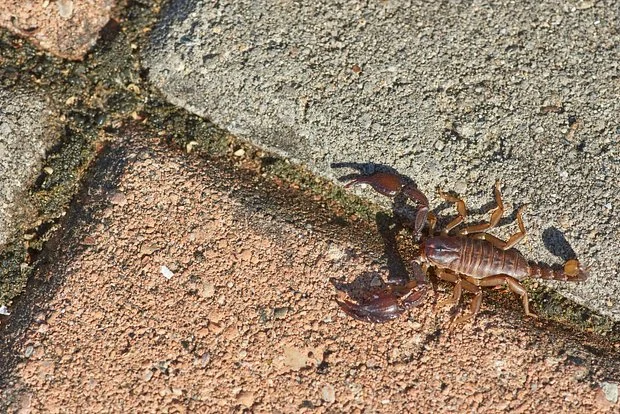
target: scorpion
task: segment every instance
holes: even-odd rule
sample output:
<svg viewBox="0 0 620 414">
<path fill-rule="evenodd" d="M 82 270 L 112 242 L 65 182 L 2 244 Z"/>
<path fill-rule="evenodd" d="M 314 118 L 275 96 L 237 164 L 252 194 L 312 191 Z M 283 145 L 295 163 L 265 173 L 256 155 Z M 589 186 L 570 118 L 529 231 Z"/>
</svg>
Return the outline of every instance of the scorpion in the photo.
<svg viewBox="0 0 620 414">
<path fill-rule="evenodd" d="M 505 210 L 500 189 L 500 182 L 496 181 L 494 193 L 497 206 L 490 213 L 490 220 L 486 223 L 466 226 L 450 234 L 468 216 L 464 200 L 438 189 L 439 196 L 456 207 L 458 215 L 436 235 L 435 228 L 437 217 L 430 211 L 427 197 L 411 183 L 400 176 L 390 172 L 378 172 L 370 175 L 361 175 L 346 184 L 345 188 L 358 184 L 368 184 L 377 192 L 385 196 L 392 197 L 402 194 L 405 198 L 417 202 L 418 206 L 413 223 L 409 223 L 415 235 L 421 235 L 424 226 L 428 227 L 428 236 L 420 236 L 419 250 L 413 262 L 413 278 L 398 284 L 389 284 L 385 287 L 372 290 L 360 299 L 339 298 L 337 302 L 342 310 L 351 317 L 365 322 L 382 323 L 397 318 L 409 308 L 420 304 L 426 296 L 426 280 L 424 276 L 432 268 L 437 278 L 455 284 L 451 297 L 439 303 L 439 306 L 458 304 L 464 290 L 474 295 L 468 314 L 464 312 L 454 320 L 455 324 L 463 323 L 475 317 L 481 308 L 483 287 L 506 286 L 521 298 L 525 314 L 535 318 L 535 314 L 530 311 L 528 293 L 520 282 L 527 278 L 536 278 L 576 282 L 587 280 L 589 268 L 584 268 L 577 259 L 568 259 L 561 270 L 528 261 L 514 246 L 526 236 L 522 215 L 523 206 L 517 210 L 516 218 L 519 230 L 505 241 L 486 232 L 498 224 Z"/>
</svg>

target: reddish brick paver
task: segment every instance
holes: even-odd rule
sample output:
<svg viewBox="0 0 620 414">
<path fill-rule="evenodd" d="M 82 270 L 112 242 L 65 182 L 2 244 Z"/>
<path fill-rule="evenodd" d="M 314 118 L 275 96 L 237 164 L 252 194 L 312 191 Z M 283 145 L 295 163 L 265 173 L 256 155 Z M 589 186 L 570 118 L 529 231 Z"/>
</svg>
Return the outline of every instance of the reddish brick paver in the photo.
<svg viewBox="0 0 620 414">
<path fill-rule="evenodd" d="M 77 232 L 80 238 L 60 246 L 52 265 L 38 277 L 60 283 L 11 350 L 23 357 L 11 374 L 11 384 L 3 393 L 10 412 L 234 412 L 249 409 L 255 412 L 527 412 L 580 413 L 611 412 L 618 409 L 605 400 L 597 384 L 602 374 L 595 365 L 597 358 L 566 337 L 549 331 L 540 323 L 509 313 L 483 312 L 475 323 L 450 329 L 448 311 L 434 309 L 430 300 L 396 321 L 379 326 L 355 322 L 338 310 L 330 277 L 353 279 L 368 269 L 380 270 L 370 255 L 351 244 L 327 238 L 319 232 L 249 207 L 232 194 L 236 183 L 219 181 L 217 174 L 205 173 L 205 161 L 151 144 L 126 147 L 127 164 L 116 188 L 88 196 L 83 207 L 96 212 Z"/>
</svg>

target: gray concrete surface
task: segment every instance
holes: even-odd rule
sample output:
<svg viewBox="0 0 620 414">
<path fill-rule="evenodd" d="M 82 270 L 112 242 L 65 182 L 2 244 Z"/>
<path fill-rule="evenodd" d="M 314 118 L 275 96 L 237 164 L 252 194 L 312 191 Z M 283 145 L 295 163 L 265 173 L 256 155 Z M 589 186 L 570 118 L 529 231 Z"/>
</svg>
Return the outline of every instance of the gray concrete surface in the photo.
<svg viewBox="0 0 620 414">
<path fill-rule="evenodd" d="M 352 171 L 330 168 L 333 162 L 361 162 L 366 173 L 376 164 L 389 166 L 414 179 L 437 207 L 436 185 L 462 193 L 474 211 L 492 200 L 492 182 L 501 178 L 509 211 L 527 202 L 526 224 L 530 235 L 519 248 L 531 259 L 557 264 L 574 254 L 592 267 L 590 280 L 580 285 L 556 284 L 563 294 L 616 320 L 620 321 L 620 258 L 619 197 L 620 157 L 620 81 L 618 76 L 620 7 L 616 1 L 506 2 L 372 2 L 316 1 L 301 5 L 297 2 L 247 1 L 194 2 L 174 0 L 153 35 L 151 48 L 144 55 L 151 79 L 170 101 L 208 118 L 235 134 L 306 165 L 318 173 L 333 178 Z"/>
<path fill-rule="evenodd" d="M 0 89 L 0 248 L 7 243 L 14 233 L 18 224 L 32 213 L 31 206 L 28 201 L 27 194 L 28 189 L 41 170 L 46 150 L 57 136 L 52 131 L 49 120 L 53 115 L 43 98 L 35 93 L 28 91 L 12 91 Z"/>
</svg>

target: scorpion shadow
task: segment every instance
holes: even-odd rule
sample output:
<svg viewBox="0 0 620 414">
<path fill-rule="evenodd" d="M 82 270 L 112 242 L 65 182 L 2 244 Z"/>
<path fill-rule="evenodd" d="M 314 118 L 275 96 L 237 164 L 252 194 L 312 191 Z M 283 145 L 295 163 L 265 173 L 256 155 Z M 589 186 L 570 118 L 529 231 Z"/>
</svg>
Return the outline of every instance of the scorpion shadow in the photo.
<svg viewBox="0 0 620 414">
<path fill-rule="evenodd" d="M 555 227 L 551 226 L 543 231 L 542 238 L 546 249 L 551 253 L 557 257 L 560 257 L 565 262 L 570 259 L 576 257 L 576 254 L 562 232 Z"/>
<path fill-rule="evenodd" d="M 337 163 L 331 163 L 330 166 L 333 169 L 347 168 L 357 170 L 357 173 L 353 173 L 342 176 L 337 179 L 342 182 L 349 181 L 361 175 L 370 175 L 377 172 L 386 172 L 396 174 L 403 178 L 407 179 L 412 182 L 412 180 L 398 173 L 398 171 L 392 167 L 383 164 L 369 163 L 347 162 L 341 162 Z"/>
</svg>

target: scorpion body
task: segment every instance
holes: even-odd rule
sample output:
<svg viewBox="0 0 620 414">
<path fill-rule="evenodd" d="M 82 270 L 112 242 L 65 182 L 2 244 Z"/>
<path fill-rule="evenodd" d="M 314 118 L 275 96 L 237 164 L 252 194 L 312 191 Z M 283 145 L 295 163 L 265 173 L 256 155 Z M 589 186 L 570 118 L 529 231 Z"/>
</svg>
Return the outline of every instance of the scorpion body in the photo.
<svg viewBox="0 0 620 414">
<path fill-rule="evenodd" d="M 470 312 L 457 318 L 456 323 L 464 322 L 476 315 L 480 309 L 482 297 L 482 287 L 505 285 L 521 297 L 526 315 L 536 317 L 530 311 L 527 291 L 519 282 L 527 278 L 537 278 L 567 281 L 585 281 L 589 275 L 576 259 L 568 260 L 561 270 L 527 261 L 519 251 L 513 248 L 526 234 L 522 216 L 523 207 L 516 212 L 519 230 L 505 242 L 485 231 L 497 225 L 504 211 L 499 182 L 495 185 L 495 198 L 497 206 L 491 213 L 489 222 L 465 227 L 452 236 L 449 232 L 463 222 L 467 214 L 464 201 L 447 193 L 438 192 L 443 199 L 455 204 L 458 214 L 437 236 L 434 231 L 437 218 L 429 211 L 427 197 L 411 184 L 406 182 L 396 174 L 380 172 L 369 176 L 360 176 L 348 184 L 365 183 L 370 185 L 379 193 L 392 197 L 401 194 L 419 204 L 412 228 L 416 234 L 420 234 L 424 226 L 428 223 L 428 236 L 421 238 L 418 256 L 414 262 L 414 274 L 416 278 L 400 286 L 390 286 L 372 291 L 366 298 L 356 303 L 348 299 L 337 301 L 342 309 L 349 315 L 357 319 L 372 322 L 384 322 L 396 318 L 408 308 L 420 304 L 426 292 L 425 282 L 420 276 L 432 267 L 437 277 L 455 284 L 452 296 L 442 303 L 454 304 L 459 302 L 463 289 L 475 295 L 470 307 Z"/>
<path fill-rule="evenodd" d="M 429 264 L 446 269 L 459 274 L 479 279 L 495 275 L 503 274 L 521 281 L 530 275 L 528 263 L 520 252 L 514 249 L 506 250 L 500 250 L 487 241 L 458 236 L 438 236 L 426 240 L 422 245 L 421 256 L 426 259 Z"/>
<path fill-rule="evenodd" d="M 459 236 L 437 236 L 427 239 L 421 246 L 421 257 L 433 266 L 444 268 L 456 273 L 478 279 L 498 275 L 506 275 L 520 281 L 529 277 L 536 278 L 565 281 L 579 277 L 579 273 L 554 269 L 548 266 L 542 266 L 528 261 L 517 249 L 501 250 L 488 241 Z M 575 263 L 568 261 L 569 265 Z"/>
</svg>

